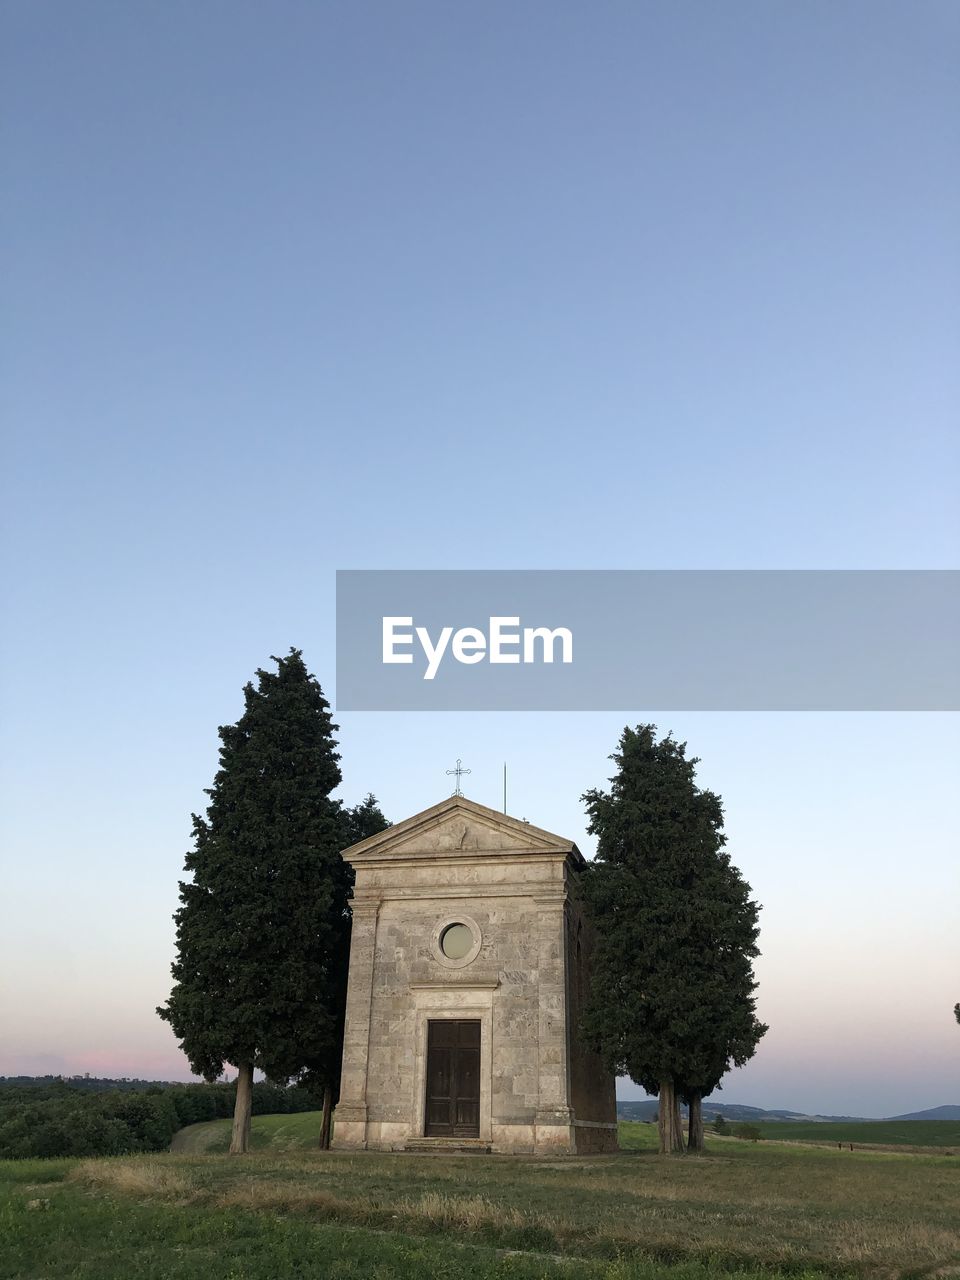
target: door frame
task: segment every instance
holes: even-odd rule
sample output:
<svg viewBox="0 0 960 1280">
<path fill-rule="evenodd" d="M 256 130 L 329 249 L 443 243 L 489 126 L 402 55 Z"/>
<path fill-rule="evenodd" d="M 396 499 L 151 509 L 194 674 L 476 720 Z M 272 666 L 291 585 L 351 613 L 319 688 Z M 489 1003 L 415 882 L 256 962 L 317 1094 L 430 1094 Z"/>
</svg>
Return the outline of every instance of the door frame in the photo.
<svg viewBox="0 0 960 1280">
<path fill-rule="evenodd" d="M 498 979 L 466 987 L 458 983 L 410 984 L 415 1005 L 413 1093 L 410 1112 L 413 1118 L 410 1137 L 419 1138 L 426 1136 L 427 1047 L 429 1022 L 443 1020 L 472 1020 L 480 1022 L 480 1106 L 479 1139 L 489 1143 L 492 1139 L 492 1067 L 493 1063 L 492 1018 L 494 993 L 499 986 Z M 453 1138 L 436 1138 L 437 1142 L 456 1142 L 464 1140 Z"/>
<path fill-rule="evenodd" d="M 441 1137 L 478 1139 L 479 1134 L 480 1071 L 482 1026 L 480 1020 L 475 1018 L 460 1019 L 430 1018 L 427 1024 L 427 1055 L 425 1135 L 434 1138 Z M 432 1124 L 430 1116 L 431 1089 L 431 1054 L 448 1054 L 449 1087 L 445 1096 L 447 1119 Z M 435 1043 L 441 1028 L 456 1026 L 460 1031 L 454 1044 L 444 1045 Z M 468 1069 L 472 1087 L 469 1097 L 463 1090 L 463 1055 L 468 1055 L 473 1065 Z M 459 1104 L 461 1100 L 470 1105 L 476 1122 L 459 1122 Z M 463 1028 L 471 1028 L 470 1037 L 475 1043 L 467 1045 L 462 1043 L 461 1037 Z M 439 1133 L 437 1128 L 450 1129 L 449 1133 Z"/>
</svg>

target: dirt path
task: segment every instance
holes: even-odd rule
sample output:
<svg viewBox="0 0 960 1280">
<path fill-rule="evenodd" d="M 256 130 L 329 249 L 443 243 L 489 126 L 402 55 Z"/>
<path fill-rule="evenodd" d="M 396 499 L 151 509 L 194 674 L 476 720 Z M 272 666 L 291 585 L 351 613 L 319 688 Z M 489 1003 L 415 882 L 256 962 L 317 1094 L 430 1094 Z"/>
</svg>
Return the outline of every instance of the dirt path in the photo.
<svg viewBox="0 0 960 1280">
<path fill-rule="evenodd" d="M 223 1132 L 230 1127 L 230 1120 L 221 1119 L 186 1126 L 175 1133 L 171 1141 L 170 1152 L 180 1154 L 198 1154 L 207 1152 Z"/>
</svg>

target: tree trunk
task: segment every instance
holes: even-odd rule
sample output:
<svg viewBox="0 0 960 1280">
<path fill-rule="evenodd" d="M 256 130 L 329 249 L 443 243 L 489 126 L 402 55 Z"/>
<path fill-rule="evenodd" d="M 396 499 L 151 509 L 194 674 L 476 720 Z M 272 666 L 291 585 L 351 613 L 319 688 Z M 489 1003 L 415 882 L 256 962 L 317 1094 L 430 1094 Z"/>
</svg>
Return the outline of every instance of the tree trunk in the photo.
<svg viewBox="0 0 960 1280">
<path fill-rule="evenodd" d="M 320 1149 L 325 1150 L 330 1149 L 331 1131 L 332 1097 L 332 1090 L 329 1085 L 324 1088 L 323 1101 L 322 1121 L 319 1142 Z"/>
<path fill-rule="evenodd" d="M 674 1084 L 673 1097 L 673 1131 L 675 1135 L 675 1146 L 674 1150 L 679 1153 L 683 1153 L 685 1149 L 685 1143 L 681 1116 L 680 1097 Z"/>
<path fill-rule="evenodd" d="M 687 1151 L 696 1154 L 702 1154 L 704 1147 L 704 1132 L 701 1096 L 698 1090 L 690 1095 L 689 1106 Z"/>
<path fill-rule="evenodd" d="M 660 1083 L 658 1120 L 659 1142 L 660 1154 L 674 1154 L 683 1151 L 683 1138 L 679 1118 L 679 1104 L 672 1079 L 665 1079 Z"/>
<path fill-rule="evenodd" d="M 237 1090 L 231 1139 L 229 1154 L 240 1154 L 248 1152 L 252 1107 L 253 1063 L 238 1064 Z"/>
</svg>

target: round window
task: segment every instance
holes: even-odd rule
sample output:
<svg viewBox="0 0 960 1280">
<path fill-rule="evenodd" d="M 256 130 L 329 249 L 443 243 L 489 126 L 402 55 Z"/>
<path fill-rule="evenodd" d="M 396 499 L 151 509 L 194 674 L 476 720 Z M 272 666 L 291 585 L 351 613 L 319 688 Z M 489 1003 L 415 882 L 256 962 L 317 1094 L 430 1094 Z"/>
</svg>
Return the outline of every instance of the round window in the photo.
<svg viewBox="0 0 960 1280">
<path fill-rule="evenodd" d="M 454 923 L 445 928 L 440 937 L 440 949 L 449 960 L 461 960 L 473 949 L 474 941 L 472 932 L 468 926 L 462 923 Z"/>
</svg>

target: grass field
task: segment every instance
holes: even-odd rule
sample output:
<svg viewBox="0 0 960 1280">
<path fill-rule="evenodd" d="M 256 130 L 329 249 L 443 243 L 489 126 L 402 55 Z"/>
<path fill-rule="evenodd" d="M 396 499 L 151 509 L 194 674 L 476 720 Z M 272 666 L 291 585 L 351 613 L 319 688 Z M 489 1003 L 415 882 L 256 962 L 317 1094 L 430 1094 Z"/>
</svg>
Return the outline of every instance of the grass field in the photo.
<svg viewBox="0 0 960 1280">
<path fill-rule="evenodd" d="M 837 1142 L 952 1149 L 955 1154 L 960 1154 L 960 1121 L 889 1121 L 795 1122 L 785 1121 L 759 1124 L 764 1139 L 824 1142 Z"/>
<path fill-rule="evenodd" d="M 251 1150 L 256 1151 L 270 1150 L 279 1152 L 316 1146 L 320 1129 L 321 1115 L 318 1111 L 296 1113 L 259 1116 L 253 1118 L 251 1126 Z M 226 1119 L 191 1125 L 180 1130 L 174 1137 L 171 1148 L 174 1154 L 226 1154 L 229 1146 L 233 1120 Z"/>
<path fill-rule="evenodd" d="M 317 1115 L 255 1117 L 255 1151 L 242 1159 L 215 1154 L 221 1121 L 212 1147 L 154 1156 L 0 1163 L 0 1277 L 42 1280 L 279 1280 L 283 1277 L 369 1277 L 374 1280 L 531 1278 L 578 1280 L 708 1280 L 712 1278 L 867 1276 L 881 1280 L 960 1275 L 960 1160 L 947 1156 L 838 1151 L 818 1147 L 710 1138 L 706 1157 L 665 1159 L 655 1155 L 653 1126 L 629 1123 L 622 1127 L 623 1154 L 583 1159 L 324 1153 L 316 1151 Z M 199 1125 L 183 1141 L 200 1144 Z"/>
</svg>

